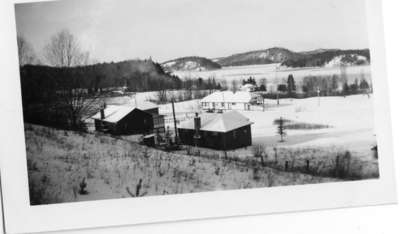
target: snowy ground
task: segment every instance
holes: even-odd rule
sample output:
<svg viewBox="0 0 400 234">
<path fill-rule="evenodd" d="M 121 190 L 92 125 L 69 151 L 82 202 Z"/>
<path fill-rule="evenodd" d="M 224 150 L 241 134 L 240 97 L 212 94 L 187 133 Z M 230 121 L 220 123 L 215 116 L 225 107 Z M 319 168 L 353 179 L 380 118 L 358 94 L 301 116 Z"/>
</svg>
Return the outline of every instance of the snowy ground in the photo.
<svg viewBox="0 0 400 234">
<path fill-rule="evenodd" d="M 373 101 L 373 96 L 359 95 L 354 95 L 345 97 L 316 97 L 304 99 L 281 99 L 278 106 L 276 100 L 265 99 L 267 107 L 263 112 L 261 107 L 254 106 L 251 108 L 255 111 L 238 111 L 253 121 L 252 130 L 253 144 L 261 144 L 270 147 L 291 147 L 295 148 L 302 147 L 339 147 L 353 151 L 357 156 L 367 158 L 371 156 L 371 149 L 376 143 L 374 128 Z M 287 136 L 284 143 L 279 143 L 279 136 L 277 136 L 277 126 L 272 122 L 280 117 L 301 123 L 328 125 L 332 127 L 328 128 L 313 130 L 287 130 Z M 175 111 L 178 123 L 192 118 L 196 112 L 201 112 L 200 100 L 193 100 L 183 102 L 175 103 Z M 159 105 L 160 114 L 165 115 L 166 125 L 173 131 L 172 104 Z M 112 98 L 108 100 L 110 104 L 128 105 L 134 102 L 132 97 L 127 96 Z M 143 101 L 155 96 L 157 92 L 148 92 L 144 93 L 139 93 L 135 96 Z"/>
<path fill-rule="evenodd" d="M 31 198 L 33 204 L 42 204 L 89 200 L 130 197 L 137 192 L 141 196 L 197 192 L 225 189 L 237 189 L 326 182 L 335 181 L 336 173 L 344 166 L 349 173 L 345 178 L 354 179 L 366 179 L 379 177 L 378 160 L 372 156 L 371 147 L 377 144 L 374 131 L 373 96 L 369 98 L 365 94 L 345 97 L 328 97 L 301 99 L 281 99 L 279 107 L 275 100 L 266 100 L 267 110 L 239 111 L 254 123 L 252 127 L 253 145 L 261 145 L 265 148 L 264 160 L 267 165 L 261 166 L 259 159 L 254 157 L 253 146 L 225 153 L 208 149 L 194 149 L 201 151 L 199 155 L 190 148 L 172 153 L 168 153 L 144 147 L 132 142 L 101 135 L 77 133 L 27 124 L 25 129 Z M 280 117 L 301 123 L 329 125 L 329 128 L 310 130 L 287 130 L 286 142 L 280 143 L 277 133 L 277 127 L 273 122 Z M 190 119 L 195 112 L 200 111 L 199 99 L 185 102 L 176 103 L 175 108 L 179 121 Z M 160 113 L 172 118 L 172 104 L 160 105 Z M 118 104 L 126 105 L 133 101 L 131 97 L 121 97 L 113 100 Z M 88 194 L 79 194 L 79 188 L 84 177 L 87 184 Z M 352 156 L 347 163 L 344 158 L 347 150 Z M 139 192 L 136 188 L 142 178 L 142 183 Z M 342 161 L 339 168 L 337 161 L 339 155 Z M 305 163 L 309 161 L 310 168 L 306 170 Z M 170 120 L 166 125 L 173 126 Z M 223 158 L 228 155 L 228 160 Z"/>
<path fill-rule="evenodd" d="M 344 97 L 328 97 L 301 99 L 281 99 L 279 107 L 276 100 L 266 100 L 268 107 L 264 112 L 260 107 L 258 111 L 238 111 L 253 121 L 252 130 L 253 145 L 262 145 L 265 150 L 265 160 L 274 161 L 275 149 L 279 158 L 278 164 L 273 166 L 277 168 L 283 168 L 286 161 L 290 162 L 296 167 L 301 168 L 306 160 L 310 160 L 311 165 L 315 167 L 322 167 L 318 173 L 329 173 L 335 166 L 336 156 L 350 152 L 352 159 L 351 165 L 353 176 L 361 178 L 375 178 L 379 176 L 378 163 L 371 148 L 377 144 L 374 129 L 373 96 L 358 95 Z M 286 130 L 287 135 L 284 142 L 280 142 L 280 137 L 277 133 L 277 126 L 273 122 L 281 117 L 299 123 L 314 125 L 325 125 L 329 128 L 316 129 Z M 228 157 L 245 160 L 254 158 L 253 146 L 232 151 L 226 153 Z M 207 157 L 224 157 L 225 152 L 206 149 L 199 149 L 201 154 Z M 192 104 L 197 106 L 197 101 L 182 103 L 176 105 L 181 111 Z M 178 153 L 187 153 L 183 151 Z"/>
<path fill-rule="evenodd" d="M 30 194 L 31 204 L 36 205 L 68 202 L 123 198 L 211 191 L 233 189 L 246 189 L 264 187 L 307 184 L 339 181 L 333 178 L 315 176 L 296 172 L 285 172 L 275 169 L 249 163 L 240 163 L 236 161 L 198 157 L 169 153 L 141 146 L 135 143 L 117 139 L 99 134 L 87 134 L 53 129 L 34 125 L 26 124 L 25 129 L 26 145 Z M 85 184 L 83 192 L 81 192 L 81 184 Z"/>
<path fill-rule="evenodd" d="M 300 68 L 293 68 L 279 67 L 279 64 L 268 64 L 266 65 L 235 66 L 229 67 L 223 67 L 222 69 L 209 71 L 175 71 L 174 74 L 181 78 L 190 77 L 195 77 L 193 78 L 201 77 L 205 78 L 214 77 L 217 79 L 230 81 L 233 80 L 241 80 L 248 77 L 253 77 L 257 79 L 264 78 L 268 79 L 270 82 L 279 79 L 287 79 L 288 75 L 292 74 L 297 81 L 302 79 L 303 77 L 312 75 L 315 76 L 320 76 L 331 75 L 335 74 L 339 75 L 341 72 L 339 67 L 322 67 Z M 346 72 L 350 79 L 350 81 L 352 77 L 359 76 L 362 72 L 369 79 L 370 73 L 370 65 L 365 65 L 363 66 L 357 66 L 347 67 Z"/>
<path fill-rule="evenodd" d="M 260 144 L 270 147 L 289 147 L 296 148 L 303 147 L 340 147 L 353 152 L 359 157 L 371 158 L 371 149 L 376 143 L 374 128 L 373 101 L 373 96 L 359 95 L 352 96 L 342 97 L 318 97 L 303 99 L 281 99 L 279 107 L 276 100 L 266 100 L 267 107 L 264 112 L 260 107 L 258 111 L 238 111 L 253 121 L 252 130 L 253 144 Z M 330 128 L 311 130 L 287 130 L 287 135 L 284 142 L 280 144 L 277 132 L 277 126 L 273 124 L 274 120 L 279 119 L 280 117 L 302 123 L 328 125 Z M 201 110 L 196 100 L 174 104 L 177 112 L 181 116 L 186 112 L 190 114 Z M 171 105 L 162 105 L 160 109 L 162 113 L 168 116 L 172 113 Z"/>
<path fill-rule="evenodd" d="M 368 98 L 366 95 L 356 95 L 345 97 L 328 97 L 301 99 L 291 99 L 280 100 L 282 107 L 275 106 L 270 108 L 265 112 L 248 112 L 242 111 L 241 113 L 248 117 L 253 122 L 252 131 L 254 142 L 270 145 L 275 143 L 277 127 L 272 124 L 274 120 L 281 117 L 292 120 L 313 124 L 329 125 L 331 128 L 312 130 L 287 130 L 287 141 L 285 145 L 289 145 L 294 147 L 305 146 L 319 146 L 337 145 L 349 147 L 355 150 L 363 150 L 369 152 L 371 147 L 376 143 L 374 128 L 373 101 L 373 97 Z M 269 101 L 266 103 L 275 104 L 277 101 Z"/>
</svg>

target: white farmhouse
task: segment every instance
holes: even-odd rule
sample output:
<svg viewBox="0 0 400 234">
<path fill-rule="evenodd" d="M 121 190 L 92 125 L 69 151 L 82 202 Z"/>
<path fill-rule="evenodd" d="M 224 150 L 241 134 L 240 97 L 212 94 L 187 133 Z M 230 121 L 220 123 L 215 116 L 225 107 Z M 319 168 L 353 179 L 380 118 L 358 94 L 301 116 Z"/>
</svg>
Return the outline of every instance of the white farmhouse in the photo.
<svg viewBox="0 0 400 234">
<path fill-rule="evenodd" d="M 201 106 L 203 110 L 250 110 L 251 105 L 262 104 L 263 98 L 259 95 L 254 93 L 241 91 L 234 93 L 230 91 L 217 91 L 205 97 L 201 101 Z"/>
</svg>

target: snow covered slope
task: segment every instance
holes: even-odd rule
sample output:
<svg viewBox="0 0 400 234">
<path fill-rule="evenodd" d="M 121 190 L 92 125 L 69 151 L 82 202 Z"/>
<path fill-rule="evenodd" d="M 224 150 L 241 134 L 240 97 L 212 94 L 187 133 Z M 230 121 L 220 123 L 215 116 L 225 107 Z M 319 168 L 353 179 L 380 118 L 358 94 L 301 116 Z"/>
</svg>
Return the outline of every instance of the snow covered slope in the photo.
<svg viewBox="0 0 400 234">
<path fill-rule="evenodd" d="M 173 60 L 168 61 L 163 63 L 162 65 L 166 70 L 171 72 L 174 71 L 205 71 L 219 69 L 222 67 L 217 63 L 213 62 L 213 61 L 203 57 L 182 57 L 184 58 L 180 58 Z"/>
</svg>

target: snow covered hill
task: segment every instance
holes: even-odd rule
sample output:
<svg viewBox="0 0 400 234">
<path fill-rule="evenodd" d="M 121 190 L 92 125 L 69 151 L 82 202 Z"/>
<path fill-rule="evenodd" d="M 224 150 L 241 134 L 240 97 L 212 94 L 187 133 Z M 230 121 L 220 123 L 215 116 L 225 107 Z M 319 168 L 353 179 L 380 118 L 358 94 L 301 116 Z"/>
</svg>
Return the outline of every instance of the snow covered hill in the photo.
<svg viewBox="0 0 400 234">
<path fill-rule="evenodd" d="M 173 60 L 168 61 L 163 63 L 162 65 L 166 70 L 171 72 L 174 71 L 203 71 L 219 69 L 222 67 L 217 63 L 213 61 L 203 57 L 182 57 L 184 58 L 180 58 Z"/>
<path fill-rule="evenodd" d="M 230 67 L 247 66 L 278 64 L 288 68 L 321 67 L 338 67 L 342 65 L 350 66 L 369 65 L 370 59 L 369 49 L 357 50 L 322 49 L 320 49 L 309 51 L 295 52 L 285 48 L 275 47 L 269 49 L 253 51 L 235 54 L 229 56 L 210 59 L 203 57 L 185 57 L 172 60 L 163 63 L 162 65 L 168 72 L 197 72 L 218 70 L 222 68 Z"/>
<path fill-rule="evenodd" d="M 365 56 L 360 55 L 356 54 L 351 54 L 347 55 L 343 55 L 337 56 L 335 57 L 326 64 L 325 67 L 337 67 L 343 65 L 349 66 L 360 65 L 364 65 L 369 64 L 368 58 Z"/>
<path fill-rule="evenodd" d="M 302 55 L 284 48 L 274 47 L 269 49 L 253 51 L 237 54 L 232 55 L 227 57 L 218 59 L 217 61 L 220 65 L 225 66 L 238 66 L 249 65 L 262 64 L 281 63 L 289 59 L 297 58 Z"/>
</svg>

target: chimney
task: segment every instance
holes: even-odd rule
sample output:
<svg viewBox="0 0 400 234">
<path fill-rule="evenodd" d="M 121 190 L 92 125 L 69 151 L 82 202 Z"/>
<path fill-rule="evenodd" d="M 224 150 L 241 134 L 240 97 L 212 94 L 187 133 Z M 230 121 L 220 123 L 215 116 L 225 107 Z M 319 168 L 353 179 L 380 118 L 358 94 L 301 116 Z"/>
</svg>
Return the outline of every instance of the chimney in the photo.
<svg viewBox="0 0 400 234">
<path fill-rule="evenodd" d="M 200 133 L 201 124 L 201 120 L 198 114 L 198 113 L 195 114 L 194 123 L 194 130 L 195 128 L 194 141 L 196 147 L 197 147 L 199 143 L 199 139 L 201 138 Z"/>
<path fill-rule="evenodd" d="M 106 103 L 104 103 L 100 110 L 101 118 L 102 120 L 105 119 L 105 112 L 104 111 L 106 107 Z"/>
<path fill-rule="evenodd" d="M 199 135 L 201 126 L 201 120 L 197 112 L 194 119 L 194 126 L 196 134 L 197 135 Z"/>
</svg>

